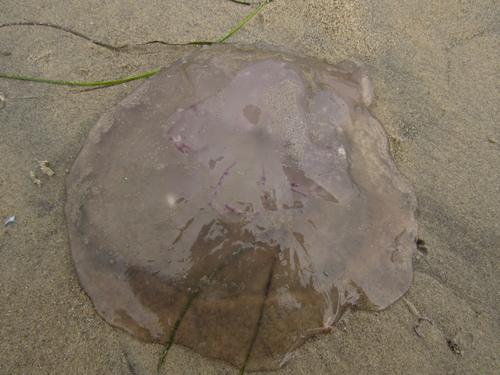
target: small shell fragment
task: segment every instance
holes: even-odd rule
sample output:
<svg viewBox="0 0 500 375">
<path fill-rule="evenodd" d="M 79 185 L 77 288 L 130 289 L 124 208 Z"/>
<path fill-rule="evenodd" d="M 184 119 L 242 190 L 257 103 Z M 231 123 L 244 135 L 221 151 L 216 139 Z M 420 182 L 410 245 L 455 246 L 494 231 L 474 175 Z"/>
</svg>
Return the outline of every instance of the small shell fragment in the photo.
<svg viewBox="0 0 500 375">
<path fill-rule="evenodd" d="M 49 167 L 49 162 L 48 160 L 44 160 L 42 161 L 37 161 L 37 163 L 42 173 L 43 174 L 50 177 L 54 176 L 55 172 Z M 44 183 L 39 179 L 38 179 L 35 173 L 36 172 L 30 171 L 30 176 L 32 180 L 37 186 L 40 186 Z"/>
<path fill-rule="evenodd" d="M 14 216 L 9 217 L 4 223 L 4 226 L 5 230 L 6 230 L 16 222 L 16 217 Z"/>
<path fill-rule="evenodd" d="M 42 185 L 42 181 L 36 177 L 36 176 L 35 172 L 31 171 L 30 172 L 30 178 L 32 179 L 33 183 L 34 183 L 38 186 L 41 186 Z"/>
<path fill-rule="evenodd" d="M 43 160 L 45 161 L 38 161 L 38 165 L 40 168 L 43 174 L 44 174 L 50 177 L 54 175 L 55 174 L 53 170 L 49 167 L 49 163 L 48 160 Z"/>
</svg>

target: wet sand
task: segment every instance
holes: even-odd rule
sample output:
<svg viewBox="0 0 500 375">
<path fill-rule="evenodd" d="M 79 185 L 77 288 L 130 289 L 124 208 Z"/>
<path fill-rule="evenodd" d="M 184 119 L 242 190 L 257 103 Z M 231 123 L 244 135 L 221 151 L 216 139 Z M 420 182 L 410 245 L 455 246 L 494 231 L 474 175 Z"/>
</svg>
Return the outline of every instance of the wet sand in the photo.
<svg viewBox="0 0 500 375">
<path fill-rule="evenodd" d="M 436 374 L 493 374 L 499 366 L 499 221 L 500 165 L 498 24 L 499 4 L 493 0 L 461 1 L 366 0 L 354 1 L 274 1 L 227 41 L 234 43 L 265 43 L 290 48 L 331 63 L 350 58 L 363 66 L 375 84 L 376 98 L 370 109 L 387 130 L 393 155 L 400 169 L 414 184 L 419 202 L 420 248 L 414 262 L 415 274 L 413 285 L 404 298 L 382 312 L 356 312 L 332 334 L 320 335 L 306 343 L 283 369 L 271 374 L 371 374 L 375 373 Z M 0 91 L 6 96 L 0 114 L 0 219 L 15 215 L 18 221 L 0 236 L 0 374 L 154 374 L 162 346 L 142 343 L 103 322 L 79 284 L 71 262 L 63 208 L 66 174 L 91 128 L 101 114 L 142 83 L 138 81 L 101 89 L 82 88 L 0 79 Z M 0 24 L 23 22 L 46 22 L 75 30 L 95 40 L 117 46 L 159 40 L 177 43 L 199 40 L 217 40 L 249 14 L 252 8 L 227 1 L 160 1 L 95 3 L 91 10 L 87 2 L 15 1 L 7 0 L 1 5 Z M 0 28 L 0 73 L 79 81 L 96 81 L 132 76 L 163 67 L 197 48 L 151 44 L 114 51 L 62 31 L 46 27 L 22 26 Z M 161 374 L 237 374 L 237 369 L 221 361 L 207 358 L 176 344 L 169 354 Z M 47 160 L 54 176 L 44 174 L 37 162 Z M 413 331 L 421 316 L 434 322 L 421 321 L 419 330 L 424 340 Z"/>
</svg>

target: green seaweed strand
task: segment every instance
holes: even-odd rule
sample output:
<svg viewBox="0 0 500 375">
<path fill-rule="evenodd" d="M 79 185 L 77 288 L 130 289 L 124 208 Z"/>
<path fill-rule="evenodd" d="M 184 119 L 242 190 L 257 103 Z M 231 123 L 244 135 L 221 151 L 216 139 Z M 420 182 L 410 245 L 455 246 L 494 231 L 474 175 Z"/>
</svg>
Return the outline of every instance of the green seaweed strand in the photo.
<svg viewBox="0 0 500 375">
<path fill-rule="evenodd" d="M 177 319 L 170 333 L 169 339 L 165 345 L 161 356 L 157 365 L 157 375 L 159 374 L 167 355 L 174 341 L 176 333 L 181 323 L 184 316 L 187 312 L 194 301 L 201 292 L 201 282 L 200 284 L 189 297 L 187 301 L 181 310 Z M 255 247 L 255 243 L 250 243 L 240 249 L 227 259 L 218 265 L 208 277 L 210 280 L 216 276 L 226 267 L 247 251 Z M 244 364 L 239 374 L 244 374 L 246 363 L 247 362 L 255 340 L 256 333 L 255 333 Z M 262 310 L 258 320 L 261 321 Z M 265 293 L 267 297 L 267 293 L 268 287 Z"/>
<path fill-rule="evenodd" d="M 260 3 L 260 4 L 248 17 L 232 30 L 226 35 L 217 41 L 216 43 L 221 43 L 232 35 L 237 31 L 243 26 L 252 18 L 263 8 L 265 4 L 266 4 L 271 0 L 265 0 Z"/>
<path fill-rule="evenodd" d="M 257 322 L 251 341 L 250 345 L 248 349 L 244 363 L 240 369 L 238 375 L 244 375 L 245 371 L 247 365 L 254 347 L 260 328 L 263 316 L 265 305 L 269 292 L 272 282 L 275 264 L 276 265 L 277 253 L 273 260 L 268 277 L 267 283 L 266 285 L 265 294 L 263 298 L 259 315 Z"/>
<path fill-rule="evenodd" d="M 0 78 L 4 78 L 21 80 L 53 84 L 77 86 L 106 86 L 119 84 L 148 77 L 153 75 L 160 71 L 160 69 L 136 76 L 111 81 L 91 82 L 80 82 L 59 80 L 45 79 L 6 74 L 0 73 Z M 264 5 L 273 0 L 263 0 L 260 4 L 249 16 L 228 33 L 217 41 L 215 42 L 192 42 L 187 44 L 211 44 L 220 43 L 227 39 L 235 33 L 260 11 L 264 6 Z"/>
<path fill-rule="evenodd" d="M 144 74 L 132 77 L 121 79 L 109 81 L 93 82 L 82 82 L 66 81 L 46 79 L 34 78 L 14 75 L 2 74 L 0 72 L 0 77 L 5 78 L 9 78 L 13 79 L 30 81 L 55 84 L 65 85 L 80 86 L 100 86 L 113 85 L 131 81 L 151 76 L 160 71 L 156 70 Z"/>
<path fill-rule="evenodd" d="M 199 287 L 189 296 L 188 300 L 181 311 L 173 327 L 168 341 L 165 345 L 164 349 L 160 358 L 157 365 L 157 375 L 159 375 L 162 366 L 170 348 L 173 343 L 175 335 L 184 316 L 188 310 L 194 300 L 200 292 Z"/>
</svg>

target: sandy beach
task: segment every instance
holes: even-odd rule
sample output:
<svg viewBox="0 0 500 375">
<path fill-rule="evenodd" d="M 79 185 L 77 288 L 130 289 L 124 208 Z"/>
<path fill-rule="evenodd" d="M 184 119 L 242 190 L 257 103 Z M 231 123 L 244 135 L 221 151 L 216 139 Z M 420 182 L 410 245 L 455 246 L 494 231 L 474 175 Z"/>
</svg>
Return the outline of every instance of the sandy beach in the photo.
<svg viewBox="0 0 500 375">
<path fill-rule="evenodd" d="M 500 5 L 492 0 L 448 1 L 380 0 L 274 0 L 226 42 L 245 44 L 263 43 L 288 48 L 332 64 L 348 58 L 364 68 L 373 83 L 376 97 L 370 109 L 386 129 L 393 156 L 401 171 L 410 179 L 416 191 L 419 207 L 419 250 L 414 261 L 414 281 L 406 296 L 382 312 L 356 311 L 333 332 L 310 339 L 280 371 L 255 373 L 259 374 L 495 374 L 499 369 L 500 218 L 500 160 L 498 32 Z M 98 315 L 80 285 L 71 260 L 64 211 L 66 175 L 92 127 L 99 117 L 144 81 L 139 80 L 105 88 L 75 87 L 0 78 L 0 220 L 15 216 L 17 221 L 0 235 L 0 374 L 155 374 L 162 345 L 144 343 L 111 326 Z M 0 26 L 0 73 L 70 81 L 89 82 L 125 78 L 165 67 L 200 47 L 145 43 L 157 40 L 177 44 L 193 41 L 217 41 L 257 8 L 224 0 L 158 0 L 105 2 L 3 0 L 0 13 L 0 24 L 45 23 L 75 31 L 89 39 L 49 26 Z M 174 345 L 160 374 L 237 374 L 238 370 L 224 361 L 207 358 L 182 346 Z M 127 47 L 115 51 L 96 43 Z M 418 324 L 421 337 L 413 329 Z"/>
</svg>

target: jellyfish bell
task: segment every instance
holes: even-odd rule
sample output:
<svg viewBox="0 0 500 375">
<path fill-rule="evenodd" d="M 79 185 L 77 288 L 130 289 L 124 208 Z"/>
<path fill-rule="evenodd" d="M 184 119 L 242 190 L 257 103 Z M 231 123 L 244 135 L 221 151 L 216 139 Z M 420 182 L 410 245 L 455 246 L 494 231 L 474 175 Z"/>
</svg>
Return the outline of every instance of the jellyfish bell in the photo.
<svg viewBox="0 0 500 375">
<path fill-rule="evenodd" d="M 159 72 L 107 113 L 94 126 L 69 172 L 65 207 L 73 261 L 81 283 L 100 315 L 108 322 L 146 341 L 167 342 L 175 330 L 175 341 L 208 356 L 223 359 L 248 370 L 275 369 L 289 357 L 291 348 L 299 346 L 305 337 L 332 330 L 346 312 L 353 309 L 382 310 L 406 293 L 413 278 L 412 259 L 417 244 L 416 198 L 410 182 L 399 171 L 389 153 L 385 131 L 367 108 L 373 98 L 373 89 L 366 74 L 350 63 L 331 65 L 303 56 L 271 48 L 214 45 L 196 52 Z"/>
</svg>

